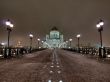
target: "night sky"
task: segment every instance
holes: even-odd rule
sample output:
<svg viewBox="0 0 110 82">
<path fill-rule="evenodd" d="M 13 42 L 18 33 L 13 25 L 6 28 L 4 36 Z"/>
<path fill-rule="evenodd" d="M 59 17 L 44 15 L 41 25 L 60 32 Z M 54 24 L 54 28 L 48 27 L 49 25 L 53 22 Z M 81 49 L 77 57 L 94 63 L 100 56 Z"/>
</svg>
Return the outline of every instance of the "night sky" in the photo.
<svg viewBox="0 0 110 82">
<path fill-rule="evenodd" d="M 3 20 L 8 18 L 12 20 L 15 25 L 15 26 L 11 34 L 11 44 L 15 44 L 19 41 L 21 41 L 23 45 L 28 45 L 29 41 L 29 36 L 28 38 L 29 33 L 33 33 L 34 35 L 34 45 L 37 44 L 37 38 L 41 38 L 42 40 L 44 39 L 46 34 L 49 33 L 50 29 L 54 26 L 56 26 L 62 34 L 64 34 L 65 39 L 73 38 L 73 43 L 75 46 L 77 39 L 75 38 L 78 33 L 79 33 L 82 35 L 81 40 L 80 38 L 82 44 L 86 44 L 90 43 L 92 45 L 99 43 L 99 34 L 96 28 L 96 24 L 99 20 L 101 18 L 103 19 L 105 23 L 104 27 L 103 36 L 103 44 L 107 46 L 110 46 L 110 36 L 109 38 L 110 32 L 110 0 L 0 0 L 0 23 Z M 1 24 L 0 27 L 0 42 L 7 42 L 7 32 L 5 27 Z"/>
</svg>

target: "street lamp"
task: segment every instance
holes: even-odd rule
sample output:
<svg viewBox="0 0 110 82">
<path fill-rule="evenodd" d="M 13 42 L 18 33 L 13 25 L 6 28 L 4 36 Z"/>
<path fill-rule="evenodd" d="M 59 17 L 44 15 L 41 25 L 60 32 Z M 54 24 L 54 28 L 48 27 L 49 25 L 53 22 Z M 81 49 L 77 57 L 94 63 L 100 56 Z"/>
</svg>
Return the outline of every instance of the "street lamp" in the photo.
<svg viewBox="0 0 110 82">
<path fill-rule="evenodd" d="M 65 42 L 68 43 L 68 41 Z"/>
<path fill-rule="evenodd" d="M 37 41 L 38 39 L 38 48 L 39 50 L 39 45 L 40 39 L 38 37 Z"/>
<path fill-rule="evenodd" d="M 33 34 L 29 34 L 30 40 L 30 54 L 32 49 L 32 44 Z"/>
<path fill-rule="evenodd" d="M 101 19 L 96 26 L 98 30 L 98 31 L 100 34 L 100 42 L 101 48 L 99 48 L 99 57 L 103 57 L 102 56 L 104 57 L 104 55 L 103 51 L 104 53 L 103 49 L 102 38 L 102 34 L 104 23 L 103 19 L 102 21 Z"/>
<path fill-rule="evenodd" d="M 66 45 L 67 49 L 68 47 L 68 41 L 65 41 Z"/>
<path fill-rule="evenodd" d="M 5 46 L 5 43 L 2 42 L 1 45 L 4 46 Z"/>
<path fill-rule="evenodd" d="M 78 35 L 76 36 L 78 40 L 78 51 L 79 53 L 79 48 L 80 48 L 79 44 L 79 40 L 81 36 L 80 34 L 76 34 Z"/>
<path fill-rule="evenodd" d="M 10 33 L 12 30 L 14 26 L 9 19 L 5 22 L 5 23 L 8 33 L 8 43 L 7 47 L 9 48 L 10 44 L 9 46 L 10 34 Z"/>
<path fill-rule="evenodd" d="M 70 47 L 71 49 L 71 44 L 72 40 L 70 37 L 69 41 L 70 43 Z"/>
<path fill-rule="evenodd" d="M 103 20 L 100 20 L 96 26 L 98 30 L 98 31 L 100 34 L 100 39 L 101 49 L 103 47 L 102 40 L 102 34 L 104 22 Z"/>
<path fill-rule="evenodd" d="M 43 47 L 44 41 L 42 41 L 42 49 Z"/>
<path fill-rule="evenodd" d="M 1 44 L 2 48 L 5 48 L 6 43 L 2 42 Z"/>
</svg>

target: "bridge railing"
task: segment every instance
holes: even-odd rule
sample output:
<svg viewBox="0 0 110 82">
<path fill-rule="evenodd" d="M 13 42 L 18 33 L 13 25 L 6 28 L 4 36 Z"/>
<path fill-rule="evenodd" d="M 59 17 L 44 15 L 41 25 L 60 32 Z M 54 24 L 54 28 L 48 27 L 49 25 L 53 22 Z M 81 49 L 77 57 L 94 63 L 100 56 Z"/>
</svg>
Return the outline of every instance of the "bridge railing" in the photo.
<svg viewBox="0 0 110 82">
<path fill-rule="evenodd" d="M 22 55 L 26 53 L 28 53 L 27 49 L 23 48 L 0 48 L 0 56 L 6 58 L 14 56 Z"/>
<path fill-rule="evenodd" d="M 97 49 L 98 48 L 92 47 L 80 47 L 79 49 L 75 47 L 73 48 L 64 48 L 62 49 L 67 50 L 79 53 L 84 54 L 88 54 L 93 56 L 97 56 L 103 58 L 110 57 L 110 47 L 105 47 Z"/>
<path fill-rule="evenodd" d="M 12 57 L 21 56 L 28 53 L 32 53 L 38 51 L 44 50 L 44 48 L 39 49 L 35 48 L 31 49 L 31 52 L 29 48 L 0 48 L 0 58 L 8 58 Z"/>
</svg>

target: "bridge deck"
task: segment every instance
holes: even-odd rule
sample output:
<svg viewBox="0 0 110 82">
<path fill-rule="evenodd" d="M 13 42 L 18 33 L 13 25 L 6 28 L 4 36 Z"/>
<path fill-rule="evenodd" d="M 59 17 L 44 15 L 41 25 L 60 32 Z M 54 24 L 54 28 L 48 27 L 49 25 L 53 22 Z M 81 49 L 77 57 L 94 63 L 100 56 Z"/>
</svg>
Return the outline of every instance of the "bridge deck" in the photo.
<svg viewBox="0 0 110 82">
<path fill-rule="evenodd" d="M 25 55 L 21 58 L 16 58 L 4 60 L 0 60 L 0 82 L 110 82 L 110 77 L 109 79 L 110 73 L 110 64 L 105 62 L 101 62 L 95 59 L 91 59 L 82 55 L 71 52 L 66 51 L 62 50 L 43 50 L 45 51 L 41 51 L 34 53 Z"/>
</svg>

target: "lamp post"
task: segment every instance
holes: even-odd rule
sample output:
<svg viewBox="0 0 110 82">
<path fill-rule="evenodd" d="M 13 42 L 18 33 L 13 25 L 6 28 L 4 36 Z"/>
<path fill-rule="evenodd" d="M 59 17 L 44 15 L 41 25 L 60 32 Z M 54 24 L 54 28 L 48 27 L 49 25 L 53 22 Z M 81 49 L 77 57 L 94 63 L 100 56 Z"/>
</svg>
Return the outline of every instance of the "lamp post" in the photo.
<svg viewBox="0 0 110 82">
<path fill-rule="evenodd" d="M 98 31 L 100 34 L 100 41 L 101 47 L 103 47 L 102 40 L 102 34 L 104 22 L 103 20 L 100 20 L 96 26 L 98 30 Z"/>
<path fill-rule="evenodd" d="M 101 48 L 99 48 L 99 56 L 102 57 L 103 55 L 103 48 L 102 37 L 102 33 L 103 29 L 104 21 L 100 19 L 100 20 L 96 26 L 100 35 L 100 44 Z"/>
<path fill-rule="evenodd" d="M 4 55 L 4 58 L 7 58 L 7 56 L 11 57 L 11 49 L 9 49 L 10 45 L 10 34 L 14 26 L 9 19 L 6 21 L 5 20 L 6 29 L 7 27 L 8 36 L 7 47 L 7 51 L 6 49 L 7 53 L 7 54 Z"/>
<path fill-rule="evenodd" d="M 70 45 L 69 47 L 71 48 L 71 44 L 72 40 L 71 38 L 69 39 Z"/>
<path fill-rule="evenodd" d="M 30 40 L 30 54 L 32 49 L 32 44 L 33 34 L 29 34 Z"/>
<path fill-rule="evenodd" d="M 66 48 L 68 48 L 68 41 L 64 42 L 66 43 Z"/>
<path fill-rule="evenodd" d="M 42 41 L 42 49 L 43 47 L 44 41 Z"/>
<path fill-rule="evenodd" d="M 78 35 L 76 36 L 78 40 L 78 53 L 80 48 L 79 44 L 79 40 L 81 36 L 80 34 L 76 34 Z"/>
<path fill-rule="evenodd" d="M 9 49 L 10 44 L 9 40 L 10 42 L 10 33 L 12 30 L 14 26 L 9 19 L 5 22 L 6 28 L 7 26 L 8 36 L 8 42 L 7 46 Z"/>
<path fill-rule="evenodd" d="M 39 45 L 40 39 L 38 37 L 37 41 L 38 39 L 38 48 L 39 50 Z"/>
</svg>

